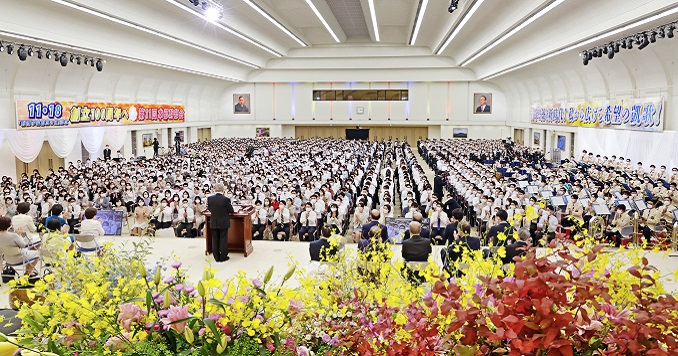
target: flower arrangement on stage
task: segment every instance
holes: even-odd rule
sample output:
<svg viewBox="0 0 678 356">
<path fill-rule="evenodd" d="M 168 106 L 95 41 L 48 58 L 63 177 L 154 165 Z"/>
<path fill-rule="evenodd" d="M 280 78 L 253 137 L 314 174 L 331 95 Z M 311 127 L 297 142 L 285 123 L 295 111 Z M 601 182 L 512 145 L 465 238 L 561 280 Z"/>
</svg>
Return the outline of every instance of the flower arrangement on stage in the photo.
<svg viewBox="0 0 678 356">
<path fill-rule="evenodd" d="M 273 269 L 254 279 L 241 272 L 234 276 L 217 276 L 215 270 L 207 268 L 197 284 L 191 284 L 180 262 L 162 261 L 150 268 L 143 264 L 149 245 L 141 242 L 129 250 L 110 250 L 99 258 L 76 258 L 71 252 L 58 260 L 53 274 L 36 283 L 32 292 L 45 298 L 21 307 L 22 330 L 13 342 L 25 350 L 22 354 L 93 355 L 388 355 L 670 355 L 678 353 L 678 303 L 673 295 L 667 294 L 659 280 L 668 278 L 649 265 L 641 250 L 623 250 L 613 253 L 585 238 L 576 244 L 558 243 L 538 254 L 533 250 L 513 265 L 502 266 L 501 260 L 505 247 L 497 247 L 492 258 L 483 258 L 481 251 L 465 252 L 461 260 L 451 264 L 451 273 L 443 271 L 432 261 L 418 269 L 392 257 L 391 249 L 376 245 L 364 255 L 346 250 L 312 276 L 293 262 L 285 275 L 275 279 Z"/>
</svg>

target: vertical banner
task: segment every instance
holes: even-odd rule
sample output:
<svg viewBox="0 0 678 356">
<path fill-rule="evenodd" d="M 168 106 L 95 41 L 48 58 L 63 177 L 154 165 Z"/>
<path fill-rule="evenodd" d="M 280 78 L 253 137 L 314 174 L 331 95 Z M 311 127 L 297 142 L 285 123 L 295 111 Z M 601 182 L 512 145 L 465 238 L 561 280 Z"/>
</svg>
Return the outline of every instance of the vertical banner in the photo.
<svg viewBox="0 0 678 356">
<path fill-rule="evenodd" d="M 17 129 L 39 129 L 72 127 L 125 125 L 144 124 L 173 123 L 185 122 L 185 110 L 183 105 L 109 103 L 99 102 L 38 102 L 22 100 L 16 100 Z"/>
<path fill-rule="evenodd" d="M 661 96 L 657 98 L 649 98 L 588 102 L 542 105 L 533 105 L 531 111 L 531 123 L 536 124 L 544 124 L 564 126 L 572 126 L 634 130 L 659 132 L 663 131 L 664 121 L 664 100 Z"/>
</svg>

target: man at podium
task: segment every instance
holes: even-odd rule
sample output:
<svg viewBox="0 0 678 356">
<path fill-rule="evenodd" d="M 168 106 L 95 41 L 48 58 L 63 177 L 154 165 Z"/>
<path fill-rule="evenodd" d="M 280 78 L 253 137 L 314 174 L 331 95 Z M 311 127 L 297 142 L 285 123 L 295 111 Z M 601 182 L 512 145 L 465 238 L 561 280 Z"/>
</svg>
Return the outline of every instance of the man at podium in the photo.
<svg viewBox="0 0 678 356">
<path fill-rule="evenodd" d="M 230 214 L 234 213 L 234 209 L 229 198 L 224 195 L 225 188 L 223 184 L 217 183 L 214 189 L 216 193 L 207 199 L 207 208 L 211 214 L 210 225 L 212 240 L 212 252 L 216 262 L 224 262 L 229 260 L 228 251 L 228 230 L 230 226 Z"/>
</svg>

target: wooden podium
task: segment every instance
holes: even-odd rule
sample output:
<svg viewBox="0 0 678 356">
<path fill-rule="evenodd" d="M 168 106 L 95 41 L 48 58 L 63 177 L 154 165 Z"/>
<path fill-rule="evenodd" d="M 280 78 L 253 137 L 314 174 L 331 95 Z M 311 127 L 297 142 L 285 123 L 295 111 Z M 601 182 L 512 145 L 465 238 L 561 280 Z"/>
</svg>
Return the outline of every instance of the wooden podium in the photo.
<svg viewBox="0 0 678 356">
<path fill-rule="evenodd" d="M 240 206 L 240 209 L 231 214 L 230 215 L 230 227 L 228 233 L 228 248 L 229 254 L 232 252 L 244 252 L 244 257 L 248 257 L 253 251 L 252 238 L 252 227 L 251 216 L 255 210 L 253 206 Z M 212 253 L 212 241 L 211 230 L 209 226 L 211 215 L 209 211 L 205 211 L 206 221 L 204 228 L 204 234 L 206 242 L 206 247 L 205 254 L 208 255 Z"/>
</svg>

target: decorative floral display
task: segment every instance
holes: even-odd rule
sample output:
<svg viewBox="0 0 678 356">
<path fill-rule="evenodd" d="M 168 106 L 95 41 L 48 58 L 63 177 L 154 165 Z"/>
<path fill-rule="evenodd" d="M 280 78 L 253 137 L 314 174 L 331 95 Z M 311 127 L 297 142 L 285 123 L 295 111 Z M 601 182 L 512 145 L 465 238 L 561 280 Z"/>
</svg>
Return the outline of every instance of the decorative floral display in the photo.
<svg viewBox="0 0 678 356">
<path fill-rule="evenodd" d="M 119 250 L 111 249 L 101 257 L 78 258 L 71 253 L 58 257 L 54 272 L 35 284 L 32 292 L 46 299 L 21 307 L 22 330 L 14 341 L 0 334 L 0 341 L 13 343 L 25 350 L 21 354 L 94 355 L 519 355 L 678 355 L 678 301 L 665 291 L 659 280 L 678 279 L 678 270 L 674 276 L 663 276 L 649 264 L 643 249 L 610 251 L 583 235 L 576 244 L 562 241 L 537 251 L 531 250 L 514 264 L 502 265 L 503 247 L 495 248 L 493 257 L 484 258 L 481 251 L 468 251 L 446 271 L 432 261 L 416 272 L 400 259 L 393 259 L 391 249 L 373 243 L 369 252 L 342 251 L 314 275 L 292 263 L 286 274 L 276 281 L 273 269 L 255 279 L 240 271 L 234 276 L 217 276 L 215 269 L 207 268 L 197 284 L 190 283 L 180 262 L 161 261 L 149 269 L 144 262 L 150 248 L 147 241 Z M 295 287 L 288 285 L 292 277 L 299 281 Z"/>
</svg>

